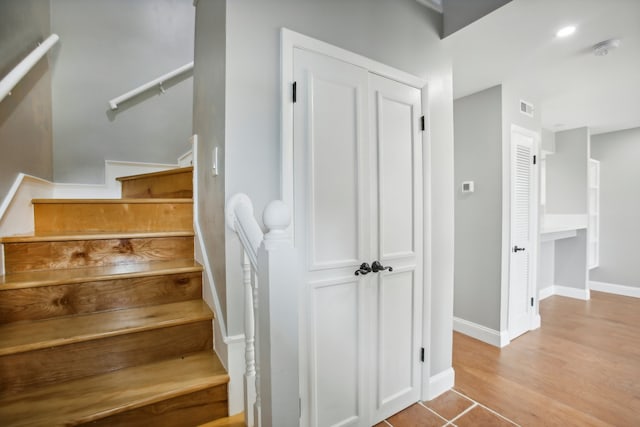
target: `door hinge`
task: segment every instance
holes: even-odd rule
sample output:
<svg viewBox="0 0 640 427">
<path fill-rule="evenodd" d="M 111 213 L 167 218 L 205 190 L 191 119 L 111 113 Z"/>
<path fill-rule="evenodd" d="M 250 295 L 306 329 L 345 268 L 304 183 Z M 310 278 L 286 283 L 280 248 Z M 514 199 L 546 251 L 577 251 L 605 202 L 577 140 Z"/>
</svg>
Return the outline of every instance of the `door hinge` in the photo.
<svg viewBox="0 0 640 427">
<path fill-rule="evenodd" d="M 530 302 L 531 300 L 531 307 L 535 306 L 534 305 L 534 299 L 532 296 Z"/>
<path fill-rule="evenodd" d="M 425 131 L 425 116 L 423 115 L 420 120 L 421 120 L 421 130 L 424 131 Z"/>
<path fill-rule="evenodd" d="M 535 154 L 533 157 L 533 164 L 536 165 L 537 161 L 537 157 Z"/>
<path fill-rule="evenodd" d="M 297 82 L 293 82 L 292 89 L 292 97 L 293 103 L 296 103 L 297 101 Z"/>
<path fill-rule="evenodd" d="M 420 353 L 420 361 L 423 362 L 424 362 L 425 358 L 425 349 L 426 348 L 422 347 Z"/>
</svg>

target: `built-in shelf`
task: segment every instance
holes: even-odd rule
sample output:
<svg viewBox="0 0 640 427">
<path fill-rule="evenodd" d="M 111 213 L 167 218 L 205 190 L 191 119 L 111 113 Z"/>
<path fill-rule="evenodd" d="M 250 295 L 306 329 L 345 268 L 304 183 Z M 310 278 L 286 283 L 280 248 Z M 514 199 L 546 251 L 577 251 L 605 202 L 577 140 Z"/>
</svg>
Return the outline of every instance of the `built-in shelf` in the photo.
<svg viewBox="0 0 640 427">
<path fill-rule="evenodd" d="M 543 217 L 543 221 L 541 229 L 540 238 L 541 242 L 550 241 L 574 237 L 577 235 L 577 230 L 588 228 L 588 215 L 570 215 L 548 214 Z"/>
</svg>

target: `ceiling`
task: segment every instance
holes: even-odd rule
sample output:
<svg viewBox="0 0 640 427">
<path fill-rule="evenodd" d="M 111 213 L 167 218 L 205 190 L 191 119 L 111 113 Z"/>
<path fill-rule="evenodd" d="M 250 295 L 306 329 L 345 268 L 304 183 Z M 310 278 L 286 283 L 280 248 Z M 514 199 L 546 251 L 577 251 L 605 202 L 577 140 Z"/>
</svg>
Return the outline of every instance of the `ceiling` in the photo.
<svg viewBox="0 0 640 427">
<path fill-rule="evenodd" d="M 502 83 L 509 83 L 538 98 L 536 107 L 541 113 L 543 127 L 555 131 L 588 126 L 593 134 L 640 127 L 640 0 L 515 0 L 446 38 L 444 42 L 450 44 L 454 65 L 454 97 L 459 98 Z M 614 38 L 621 39 L 621 47 L 600 58 L 592 53 L 591 48 L 595 43 Z M 573 35 L 562 39 L 555 37 L 556 30 L 567 25 L 574 25 L 578 28 Z"/>
</svg>

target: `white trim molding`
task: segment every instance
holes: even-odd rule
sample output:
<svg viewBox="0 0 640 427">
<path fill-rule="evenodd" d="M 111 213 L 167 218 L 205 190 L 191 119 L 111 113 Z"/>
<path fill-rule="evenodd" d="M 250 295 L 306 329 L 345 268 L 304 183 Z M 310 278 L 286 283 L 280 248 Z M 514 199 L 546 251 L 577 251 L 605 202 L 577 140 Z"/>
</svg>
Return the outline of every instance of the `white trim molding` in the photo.
<svg viewBox="0 0 640 427">
<path fill-rule="evenodd" d="M 470 321 L 456 317 L 453 317 L 453 327 L 454 331 L 461 333 L 489 344 L 500 348 L 504 347 L 510 343 L 509 334 L 507 330 L 500 331 L 494 330 Z"/>
<path fill-rule="evenodd" d="M 562 296 L 582 300 L 590 300 L 590 293 L 589 289 L 583 289 L 564 286 L 558 285 L 554 285 L 554 295 Z"/>
<path fill-rule="evenodd" d="M 455 372 L 453 368 L 449 368 L 444 371 L 434 375 L 429 378 L 428 389 L 425 395 L 422 396 L 422 400 L 428 401 L 433 399 L 439 396 L 454 387 L 455 381 Z"/>
<path fill-rule="evenodd" d="M 636 287 L 632 286 L 615 284 L 604 282 L 594 281 L 590 281 L 589 284 L 591 290 L 596 291 L 637 298 L 640 298 L 640 287 Z"/>
<path fill-rule="evenodd" d="M 554 295 L 554 285 L 550 285 L 538 290 L 538 300 L 541 301 L 549 297 Z"/>
</svg>

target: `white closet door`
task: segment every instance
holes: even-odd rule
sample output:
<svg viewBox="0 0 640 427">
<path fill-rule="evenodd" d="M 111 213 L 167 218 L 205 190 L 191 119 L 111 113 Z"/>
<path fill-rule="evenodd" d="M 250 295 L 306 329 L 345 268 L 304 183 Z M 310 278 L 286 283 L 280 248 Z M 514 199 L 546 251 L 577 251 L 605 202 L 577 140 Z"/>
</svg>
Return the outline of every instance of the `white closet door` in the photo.
<svg viewBox="0 0 640 427">
<path fill-rule="evenodd" d="M 420 124 L 421 108 L 421 92 L 417 89 L 376 75 L 370 74 L 370 112 L 371 140 L 374 177 L 372 181 L 376 198 L 371 212 L 375 229 L 371 232 L 377 260 L 384 266 L 390 266 L 394 270 L 377 273 L 373 284 L 375 290 L 370 319 L 373 348 L 371 352 L 372 365 L 371 379 L 372 424 L 382 420 L 419 400 L 421 371 L 422 277 L 422 149 Z"/>
<path fill-rule="evenodd" d="M 514 339 L 531 328 L 531 320 L 533 315 L 532 292 L 532 275 L 533 271 L 532 258 L 534 251 L 533 224 L 537 219 L 533 217 L 533 160 L 534 138 L 512 129 L 511 136 L 511 241 L 510 264 L 509 299 L 508 328 L 510 339 Z"/>
<path fill-rule="evenodd" d="M 353 271 L 363 262 L 371 262 L 370 224 L 369 216 L 371 208 L 367 113 L 367 71 L 363 69 L 329 57 L 294 48 L 294 71 L 297 84 L 297 102 L 294 108 L 294 165 L 295 235 L 296 245 L 306 253 L 306 271 L 301 312 L 301 370 L 303 401 L 303 424 L 314 426 L 368 426 L 367 380 L 368 360 L 365 313 L 371 275 L 355 276 Z"/>
<path fill-rule="evenodd" d="M 294 72 L 297 88 L 297 102 L 294 107 L 294 232 L 296 246 L 306 254 L 305 278 L 301 311 L 301 378 L 303 426 L 370 426 L 419 400 L 421 367 L 420 356 L 422 309 L 422 161 L 420 119 L 420 90 L 369 73 L 364 69 L 333 58 L 294 48 Z M 360 275 L 353 274 L 362 262 L 373 266 L 373 260 L 394 269 Z"/>
</svg>

